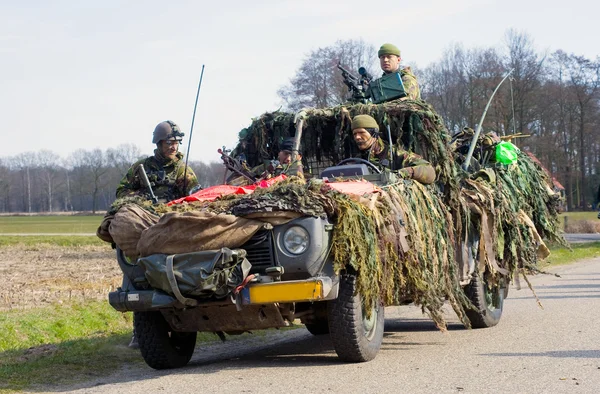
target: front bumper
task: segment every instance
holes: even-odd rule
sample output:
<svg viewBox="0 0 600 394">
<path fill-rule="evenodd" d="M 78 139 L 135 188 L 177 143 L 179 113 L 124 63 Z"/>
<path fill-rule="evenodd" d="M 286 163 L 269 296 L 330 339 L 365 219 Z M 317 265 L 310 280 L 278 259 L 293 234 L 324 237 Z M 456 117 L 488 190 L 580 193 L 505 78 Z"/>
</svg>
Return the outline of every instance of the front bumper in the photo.
<svg viewBox="0 0 600 394">
<path fill-rule="evenodd" d="M 274 303 L 307 302 L 311 302 L 335 299 L 337 295 L 338 286 L 334 284 L 331 278 L 327 277 L 317 277 L 305 280 L 289 281 L 281 281 L 266 283 L 258 283 L 249 285 L 241 291 L 242 301 L 242 305 L 250 305 Z"/>
<path fill-rule="evenodd" d="M 267 283 L 251 283 L 240 291 L 241 301 L 238 305 L 255 305 L 276 304 L 298 302 L 315 302 L 336 299 L 338 294 L 338 282 L 337 277 L 332 278 L 324 276 L 304 280 L 271 282 Z M 109 293 L 109 303 L 115 309 L 122 312 L 131 311 L 147 311 L 171 308 L 176 309 L 182 309 L 186 308 L 175 297 L 159 290 L 131 290 L 127 291 L 121 289 Z M 198 308 L 218 305 L 222 306 L 235 305 L 236 301 L 233 295 L 219 300 L 199 300 Z"/>
</svg>

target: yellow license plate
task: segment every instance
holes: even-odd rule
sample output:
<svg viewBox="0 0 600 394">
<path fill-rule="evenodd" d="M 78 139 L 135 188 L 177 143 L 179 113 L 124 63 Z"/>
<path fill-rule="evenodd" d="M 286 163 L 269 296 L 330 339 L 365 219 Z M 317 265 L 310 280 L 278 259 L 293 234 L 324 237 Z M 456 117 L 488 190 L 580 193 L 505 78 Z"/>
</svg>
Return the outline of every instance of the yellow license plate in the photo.
<svg viewBox="0 0 600 394">
<path fill-rule="evenodd" d="M 319 280 L 311 281 L 300 281 L 278 282 L 249 285 L 249 304 L 260 304 L 282 302 L 316 301 L 324 298 L 323 291 L 323 283 Z"/>
</svg>

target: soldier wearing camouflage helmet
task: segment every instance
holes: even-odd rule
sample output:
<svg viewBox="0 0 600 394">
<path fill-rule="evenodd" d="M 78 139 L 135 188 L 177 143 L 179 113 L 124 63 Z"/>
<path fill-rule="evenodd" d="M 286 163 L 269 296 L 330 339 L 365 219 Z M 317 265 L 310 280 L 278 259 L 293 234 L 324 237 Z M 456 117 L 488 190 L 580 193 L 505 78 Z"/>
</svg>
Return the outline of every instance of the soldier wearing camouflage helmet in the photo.
<svg viewBox="0 0 600 394">
<path fill-rule="evenodd" d="M 403 179 L 413 179 L 424 184 L 429 184 L 435 181 L 436 176 L 435 171 L 431 164 L 415 153 L 411 153 L 398 146 L 392 147 L 392 157 L 393 163 L 390 163 L 389 156 L 389 144 L 385 143 L 379 134 L 379 126 L 376 120 L 369 115 L 358 115 L 353 118 L 351 126 L 354 140 L 359 149 L 359 158 L 366 160 L 381 168 L 393 168 Z"/>
<path fill-rule="evenodd" d="M 381 67 L 384 75 L 395 73 L 399 73 L 406 93 L 406 98 L 414 100 L 420 99 L 420 89 L 415 75 L 414 75 L 409 67 L 400 68 L 401 53 L 398 47 L 390 43 L 385 43 L 380 48 L 378 52 Z"/>
<path fill-rule="evenodd" d="M 188 195 L 190 191 L 198 186 L 198 181 L 192 169 L 185 166 L 183 155 L 178 149 L 184 135 L 173 121 L 168 120 L 158 124 L 154 130 L 152 142 L 156 145 L 154 155 L 140 160 L 133 164 L 118 186 L 116 193 L 117 198 L 139 195 L 149 197 L 150 194 L 140 175 L 140 164 L 143 164 L 154 193 L 160 202 L 167 202 Z"/>
</svg>

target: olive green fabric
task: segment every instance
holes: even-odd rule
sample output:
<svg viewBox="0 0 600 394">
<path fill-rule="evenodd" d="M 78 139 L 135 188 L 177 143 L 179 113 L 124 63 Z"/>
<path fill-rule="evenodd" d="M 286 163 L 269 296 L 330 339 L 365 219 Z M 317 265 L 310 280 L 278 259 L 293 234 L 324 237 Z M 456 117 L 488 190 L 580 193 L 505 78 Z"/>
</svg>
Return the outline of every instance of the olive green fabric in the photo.
<svg viewBox="0 0 600 394">
<path fill-rule="evenodd" d="M 180 297 L 180 295 L 191 296 L 199 298 L 222 298 L 233 292 L 244 280 L 250 271 L 251 265 L 245 257 L 245 250 L 231 250 L 227 248 L 219 250 L 170 255 L 156 254 L 138 259 L 138 264 L 144 268 L 146 278 L 152 287 Z M 167 261 L 172 258 L 172 272 L 169 272 Z M 176 281 L 174 285 L 168 276 L 174 277 Z"/>
<path fill-rule="evenodd" d="M 380 57 L 384 55 L 395 55 L 399 57 L 401 56 L 401 53 L 398 47 L 390 43 L 384 43 L 380 48 L 378 52 L 378 57 Z"/>
<path fill-rule="evenodd" d="M 354 130 L 359 128 L 370 129 L 370 128 L 379 130 L 379 126 L 377 122 L 372 116 L 364 114 L 361 115 L 358 115 L 353 118 L 351 125 L 351 129 Z"/>
<path fill-rule="evenodd" d="M 403 81 L 402 76 L 400 72 L 393 72 L 391 73 L 385 73 L 382 77 L 371 82 L 368 89 L 367 94 L 373 101 L 373 102 L 377 104 L 396 99 L 406 97 L 406 92 Z"/>
</svg>

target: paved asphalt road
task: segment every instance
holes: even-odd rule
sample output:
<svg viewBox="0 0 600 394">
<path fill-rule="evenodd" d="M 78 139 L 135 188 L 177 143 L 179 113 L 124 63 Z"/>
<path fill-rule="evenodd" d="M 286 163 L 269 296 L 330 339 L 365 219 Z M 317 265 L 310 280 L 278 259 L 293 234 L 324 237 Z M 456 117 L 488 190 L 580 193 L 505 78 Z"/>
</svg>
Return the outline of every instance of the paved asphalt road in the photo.
<svg viewBox="0 0 600 394">
<path fill-rule="evenodd" d="M 564 234 L 565 239 L 569 242 L 572 243 L 591 242 L 600 241 L 600 234 L 596 233 L 592 234 Z"/>
<path fill-rule="evenodd" d="M 532 293 L 526 286 L 520 290 L 511 287 L 500 325 L 489 329 L 465 330 L 448 308 L 449 332 L 441 333 L 419 309 L 412 306 L 386 308 L 386 330 L 382 348 L 374 361 L 358 364 L 345 364 L 338 361 L 328 336 L 314 337 L 302 328 L 264 337 L 253 337 L 249 340 L 219 343 L 203 349 L 198 348 L 190 364 L 185 368 L 169 371 L 155 371 L 147 367 L 130 367 L 115 375 L 81 385 L 71 392 L 87 393 L 322 393 L 600 393 L 600 259 L 593 259 L 554 269 L 561 276 L 541 275 L 530 278 L 544 309 L 539 307 Z"/>
</svg>

